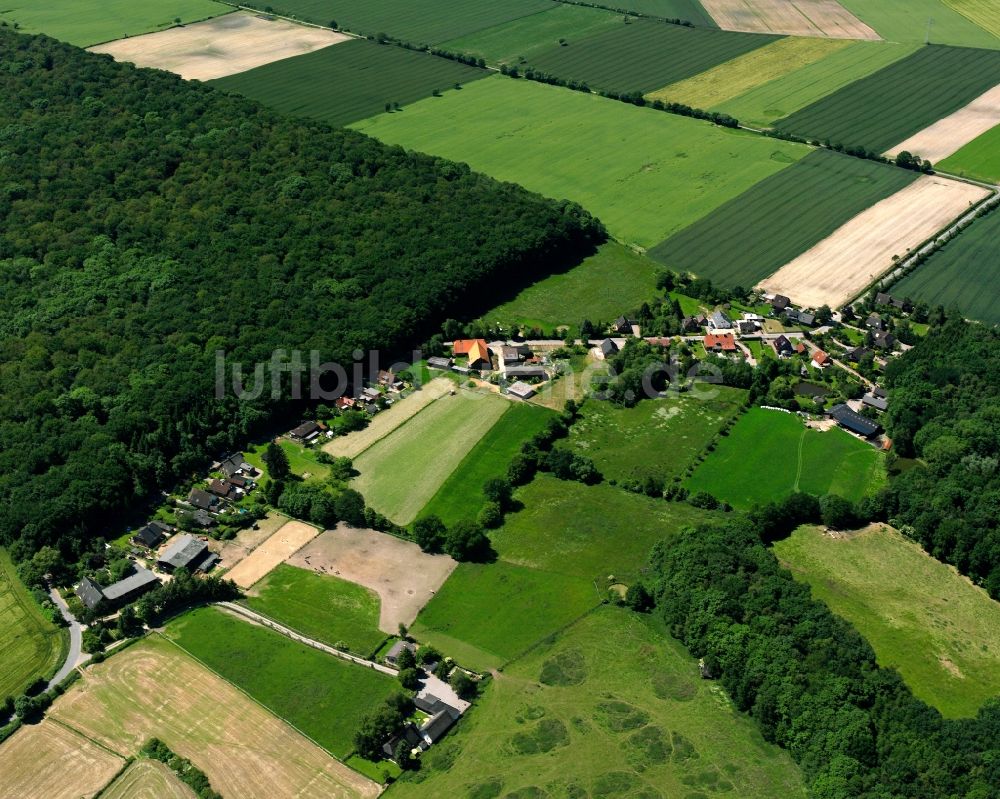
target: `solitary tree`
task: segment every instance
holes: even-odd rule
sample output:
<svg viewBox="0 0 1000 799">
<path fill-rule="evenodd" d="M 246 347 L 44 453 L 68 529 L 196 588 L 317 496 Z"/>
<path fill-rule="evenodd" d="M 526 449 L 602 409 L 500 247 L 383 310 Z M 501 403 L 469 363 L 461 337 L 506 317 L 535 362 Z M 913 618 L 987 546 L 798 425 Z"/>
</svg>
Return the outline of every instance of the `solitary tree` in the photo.
<svg viewBox="0 0 1000 799">
<path fill-rule="evenodd" d="M 286 478 L 290 475 L 290 468 L 287 455 L 283 449 L 272 441 L 267 447 L 263 459 L 270 475 L 275 480 L 282 480 Z"/>
</svg>

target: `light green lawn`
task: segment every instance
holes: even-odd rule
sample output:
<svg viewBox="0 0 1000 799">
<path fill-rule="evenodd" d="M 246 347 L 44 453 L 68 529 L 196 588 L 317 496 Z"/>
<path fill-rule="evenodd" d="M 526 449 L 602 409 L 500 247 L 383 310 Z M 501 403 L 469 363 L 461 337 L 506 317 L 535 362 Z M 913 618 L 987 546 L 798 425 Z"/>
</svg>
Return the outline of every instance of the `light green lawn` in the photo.
<svg viewBox="0 0 1000 799">
<path fill-rule="evenodd" d="M 289 466 L 292 473 L 308 480 L 322 481 L 329 475 L 329 466 L 316 460 L 320 450 L 307 448 L 297 443 L 287 439 L 283 439 L 278 443 L 288 456 Z M 244 453 L 247 461 L 266 476 L 267 469 L 263 462 L 263 455 L 267 447 L 267 443 L 262 443 L 249 448 Z"/>
<path fill-rule="evenodd" d="M 922 44 L 926 41 L 928 30 L 928 20 L 933 20 L 929 30 L 931 43 L 982 48 L 1000 49 L 1000 39 L 979 27 L 948 4 L 939 0 L 840 0 L 842 5 L 871 27 L 887 41 Z"/>
<path fill-rule="evenodd" d="M 939 170 L 978 180 L 994 183 L 1000 182 L 1000 126 L 997 126 L 976 138 L 949 157 L 934 165 Z"/>
</svg>

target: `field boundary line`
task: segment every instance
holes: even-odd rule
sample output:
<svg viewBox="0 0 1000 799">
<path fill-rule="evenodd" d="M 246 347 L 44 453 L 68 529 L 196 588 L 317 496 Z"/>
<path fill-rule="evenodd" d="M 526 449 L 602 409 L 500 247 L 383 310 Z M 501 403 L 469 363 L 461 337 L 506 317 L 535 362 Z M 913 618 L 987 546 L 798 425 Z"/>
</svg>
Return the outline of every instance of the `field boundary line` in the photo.
<svg viewBox="0 0 1000 799">
<path fill-rule="evenodd" d="M 227 12 L 177 24 L 173 23 L 166 27 L 129 36 L 129 35 L 95 43 L 88 45 L 83 49 L 89 50 L 94 47 L 149 35 L 154 33 L 158 33 L 201 23 L 227 16 L 235 11 L 229 11 Z M 215 0 L 219 5 L 234 8 L 233 4 L 220 0 Z"/>
<path fill-rule="evenodd" d="M 232 13 L 239 11 L 244 11 L 260 16 L 275 18 L 284 20 L 294 24 L 335 32 L 349 37 L 353 39 L 368 39 L 365 35 L 338 28 L 337 29 L 317 23 L 310 22 L 273 12 L 269 12 L 256 8 L 222 0 L 215 0 L 219 3 L 233 9 Z M 206 19 L 213 19 L 216 17 L 210 17 Z"/>
<path fill-rule="evenodd" d="M 501 672 L 510 665 L 525 657 L 540 646 L 547 641 L 558 637 L 606 604 L 603 600 L 597 604 L 555 630 L 540 638 L 523 650 L 510 658 L 497 667 L 497 671 Z"/>
<path fill-rule="evenodd" d="M 55 724 L 88 741 L 104 751 L 109 753 L 126 761 L 126 765 L 132 756 L 123 754 L 114 750 L 71 725 L 61 720 L 50 715 L 44 717 Z"/>
<path fill-rule="evenodd" d="M 796 477 L 793 486 L 793 491 L 797 493 L 800 489 L 800 482 L 802 474 L 803 464 L 803 453 L 806 434 L 809 428 L 803 425 L 803 429 L 799 439 L 797 455 L 797 468 Z"/>
</svg>

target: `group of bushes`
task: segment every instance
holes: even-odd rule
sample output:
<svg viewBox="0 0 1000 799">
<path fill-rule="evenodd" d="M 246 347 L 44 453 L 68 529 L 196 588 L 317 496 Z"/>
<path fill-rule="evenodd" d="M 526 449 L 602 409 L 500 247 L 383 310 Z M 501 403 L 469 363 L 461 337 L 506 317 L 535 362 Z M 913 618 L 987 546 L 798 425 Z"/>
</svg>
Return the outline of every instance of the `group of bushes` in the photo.
<svg viewBox="0 0 1000 799">
<path fill-rule="evenodd" d="M 197 767 L 188 759 L 175 754 L 164 742 L 156 738 L 151 738 L 142 747 L 140 751 L 143 756 L 160 762 L 166 765 L 176 774 L 178 778 L 192 789 L 198 799 L 222 799 L 221 795 L 213 789 L 206 774 Z"/>
</svg>

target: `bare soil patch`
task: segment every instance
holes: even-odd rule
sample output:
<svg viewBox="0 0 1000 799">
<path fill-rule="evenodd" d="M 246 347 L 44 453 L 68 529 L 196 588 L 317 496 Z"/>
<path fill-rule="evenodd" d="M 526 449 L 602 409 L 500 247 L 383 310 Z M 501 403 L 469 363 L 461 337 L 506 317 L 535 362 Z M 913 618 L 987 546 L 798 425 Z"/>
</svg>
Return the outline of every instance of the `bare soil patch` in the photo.
<svg viewBox="0 0 1000 799">
<path fill-rule="evenodd" d="M 1000 124 L 1000 85 L 992 88 L 963 108 L 925 128 L 891 149 L 885 154 L 893 157 L 904 150 L 935 163 L 952 155 L 964 146 L 987 131 Z"/>
<path fill-rule="evenodd" d="M 226 576 L 242 588 L 248 588 L 261 579 L 279 564 L 287 559 L 319 534 L 319 529 L 300 521 L 288 521 L 236 565 Z"/>
<path fill-rule="evenodd" d="M 722 29 L 759 33 L 778 33 L 802 36 L 814 36 L 831 38 L 877 40 L 881 38 L 877 33 L 834 0 L 703 0 L 703 5 Z"/>
<path fill-rule="evenodd" d="M 423 607 L 437 591 L 458 564 L 450 556 L 425 554 L 417 545 L 380 532 L 341 525 L 337 529 L 324 532 L 288 559 L 288 563 L 353 582 L 375 591 L 381 599 L 379 627 L 386 632 L 395 633 L 400 623 L 410 625 Z"/>
<path fill-rule="evenodd" d="M 258 530 L 250 528 L 239 531 L 234 539 L 223 541 L 212 539 L 208 540 L 208 546 L 211 551 L 219 555 L 221 568 L 231 569 L 245 558 L 283 525 L 289 521 L 288 517 L 273 512 L 257 523 Z"/>
<path fill-rule="evenodd" d="M 940 231 L 975 203 L 988 195 L 988 191 L 979 187 L 935 176 L 923 176 L 907 187 L 873 206 L 850 220 L 828 237 L 780 269 L 760 284 L 766 292 L 785 294 L 804 307 L 818 307 L 824 304 L 837 308 L 856 295 L 869 283 L 892 267 L 894 254 L 903 258 L 909 249 L 914 248 Z"/>
<path fill-rule="evenodd" d="M 129 62 L 141 67 L 150 67 L 173 72 L 187 79 L 209 80 L 238 73 L 269 63 L 303 54 L 350 39 L 350 37 L 332 31 L 265 17 L 246 12 L 236 12 L 199 23 L 98 45 L 90 49 L 94 52 L 111 54 L 117 61 Z"/>
</svg>

